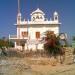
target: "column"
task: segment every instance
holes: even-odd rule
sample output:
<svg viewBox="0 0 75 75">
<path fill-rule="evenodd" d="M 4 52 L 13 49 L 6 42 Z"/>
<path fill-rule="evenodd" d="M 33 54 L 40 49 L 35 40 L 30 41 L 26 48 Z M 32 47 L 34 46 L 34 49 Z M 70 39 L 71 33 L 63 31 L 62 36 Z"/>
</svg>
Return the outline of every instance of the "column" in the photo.
<svg viewBox="0 0 75 75">
<path fill-rule="evenodd" d="M 15 41 L 15 48 L 17 48 L 17 45 Z"/>
</svg>

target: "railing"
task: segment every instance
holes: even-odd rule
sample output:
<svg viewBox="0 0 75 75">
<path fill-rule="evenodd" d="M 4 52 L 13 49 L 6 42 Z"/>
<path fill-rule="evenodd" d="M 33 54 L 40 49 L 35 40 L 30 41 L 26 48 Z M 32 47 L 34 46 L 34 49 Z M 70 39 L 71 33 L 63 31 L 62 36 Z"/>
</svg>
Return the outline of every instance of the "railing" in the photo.
<svg viewBox="0 0 75 75">
<path fill-rule="evenodd" d="M 9 35 L 9 37 L 10 39 L 17 38 L 17 35 Z"/>
<path fill-rule="evenodd" d="M 19 38 L 16 36 L 18 35 L 9 35 L 9 39 L 23 39 L 28 39 L 28 37 L 22 37 L 22 36 Z"/>
</svg>

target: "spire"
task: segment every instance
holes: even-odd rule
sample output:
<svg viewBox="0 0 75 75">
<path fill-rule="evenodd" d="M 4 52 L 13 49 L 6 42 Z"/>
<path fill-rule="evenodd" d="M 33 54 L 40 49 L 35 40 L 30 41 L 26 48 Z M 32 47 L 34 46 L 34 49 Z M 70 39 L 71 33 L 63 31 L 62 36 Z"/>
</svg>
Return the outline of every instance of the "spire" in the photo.
<svg viewBox="0 0 75 75">
<path fill-rule="evenodd" d="M 18 16 L 21 16 L 20 7 L 20 0 L 18 0 Z"/>
<path fill-rule="evenodd" d="M 17 20 L 17 24 L 20 24 L 21 20 L 21 16 L 20 7 L 20 0 L 18 0 L 18 11 Z"/>
<path fill-rule="evenodd" d="M 17 20 L 17 25 L 19 25 L 19 27 L 17 31 L 17 37 L 20 38 L 20 29 L 21 17 L 20 6 L 20 0 L 18 0 L 18 9 Z"/>
<path fill-rule="evenodd" d="M 20 13 L 20 0 L 18 0 L 18 13 Z"/>
</svg>

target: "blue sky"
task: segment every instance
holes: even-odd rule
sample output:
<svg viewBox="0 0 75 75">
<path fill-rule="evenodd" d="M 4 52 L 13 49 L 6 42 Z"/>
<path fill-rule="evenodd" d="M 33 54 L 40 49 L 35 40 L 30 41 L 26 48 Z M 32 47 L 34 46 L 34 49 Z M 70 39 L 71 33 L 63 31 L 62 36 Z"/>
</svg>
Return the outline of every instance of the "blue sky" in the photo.
<svg viewBox="0 0 75 75">
<path fill-rule="evenodd" d="M 59 18 L 61 23 L 62 23 L 60 27 L 60 32 L 64 32 L 68 34 L 68 36 L 72 36 L 75 35 L 75 0 L 21 0 L 21 11 L 23 20 L 25 17 L 26 21 L 29 17 L 30 19 L 30 13 L 38 8 L 39 8 L 47 15 L 45 16 L 49 18 L 48 19 L 53 16 L 53 12 L 56 11 L 59 13 Z M 14 23 L 16 23 L 17 9 L 17 1 L 19 0 L 0 0 L 0 37 L 6 36 L 7 38 L 9 34 L 16 34 L 16 26 L 14 26 Z"/>
</svg>

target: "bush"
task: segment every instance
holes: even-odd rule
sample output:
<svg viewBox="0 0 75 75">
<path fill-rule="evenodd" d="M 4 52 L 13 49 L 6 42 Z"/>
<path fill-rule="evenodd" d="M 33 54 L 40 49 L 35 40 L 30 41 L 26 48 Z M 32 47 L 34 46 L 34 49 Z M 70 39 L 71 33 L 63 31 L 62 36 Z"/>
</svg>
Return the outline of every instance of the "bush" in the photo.
<svg viewBox="0 0 75 75">
<path fill-rule="evenodd" d="M 46 43 L 44 44 L 44 48 L 46 52 L 50 55 L 55 56 L 59 54 L 60 54 L 61 46 L 59 37 L 58 37 L 53 33 L 52 35 L 49 31 L 48 33 L 47 31 L 45 39 Z"/>
</svg>

